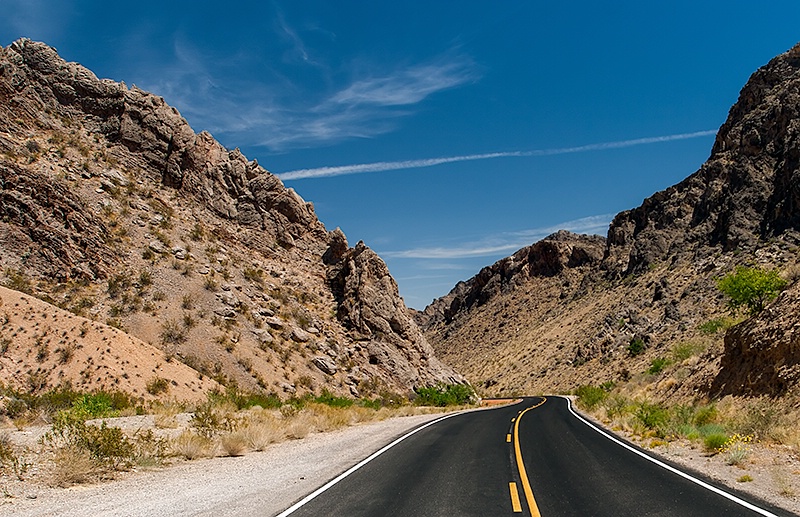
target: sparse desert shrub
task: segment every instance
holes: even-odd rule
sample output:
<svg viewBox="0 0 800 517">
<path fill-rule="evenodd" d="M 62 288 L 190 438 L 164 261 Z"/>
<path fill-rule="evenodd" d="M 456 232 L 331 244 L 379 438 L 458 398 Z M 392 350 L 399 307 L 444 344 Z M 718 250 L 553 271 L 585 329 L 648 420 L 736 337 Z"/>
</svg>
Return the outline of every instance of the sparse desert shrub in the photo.
<svg viewBox="0 0 800 517">
<path fill-rule="evenodd" d="M 704 436 L 703 440 L 703 444 L 705 449 L 707 453 L 716 454 L 722 450 L 729 439 L 729 437 L 726 433 L 722 432 L 716 432 Z"/>
<path fill-rule="evenodd" d="M 248 425 L 241 430 L 248 446 L 255 451 L 262 451 L 270 444 L 276 442 L 282 438 L 282 433 L 273 422 L 256 422 Z"/>
<path fill-rule="evenodd" d="M 130 275 L 126 273 L 120 273 L 109 278 L 107 282 L 107 293 L 112 299 L 118 297 L 131 287 Z"/>
<path fill-rule="evenodd" d="M 736 321 L 728 317 L 718 317 L 720 318 L 715 318 L 702 323 L 698 327 L 701 333 L 708 335 L 713 335 L 721 331 L 728 330 Z"/>
<path fill-rule="evenodd" d="M 313 400 L 318 403 L 337 408 L 346 408 L 350 407 L 354 404 L 354 400 L 346 397 L 340 397 L 333 395 L 328 389 L 323 389 L 322 393 Z"/>
<path fill-rule="evenodd" d="M 205 235 L 204 227 L 200 223 L 196 223 L 192 229 L 189 234 L 189 238 L 194 241 L 202 241 Z"/>
<path fill-rule="evenodd" d="M 753 435 L 741 435 L 737 433 L 729 438 L 721 448 L 721 451 L 724 456 L 726 463 L 730 465 L 739 465 L 748 457 L 751 451 L 749 444 L 753 439 Z"/>
<path fill-rule="evenodd" d="M 416 395 L 415 404 L 420 405 L 435 406 L 442 407 L 452 405 L 461 405 L 471 403 L 474 399 L 475 394 L 473 390 L 469 385 L 463 384 L 448 384 L 440 383 L 431 387 L 421 387 L 415 388 Z"/>
<path fill-rule="evenodd" d="M 300 412 L 290 418 L 284 429 L 286 437 L 292 439 L 304 439 L 313 429 L 313 416 L 306 412 Z"/>
<path fill-rule="evenodd" d="M 0 436 L 0 474 L 4 474 L 7 472 L 13 473 L 20 481 L 23 480 L 26 473 L 33 464 L 26 461 L 22 455 L 15 450 L 8 432 L 3 432 Z"/>
<path fill-rule="evenodd" d="M 99 468 L 109 470 L 123 470 L 130 467 L 134 451 L 134 445 L 122 432 L 119 427 L 109 427 L 104 420 L 100 426 L 90 425 L 68 412 L 59 412 L 54 420 L 51 431 L 45 434 L 41 440 L 43 444 L 59 449 L 67 448 L 76 451 L 87 451 L 90 458 L 96 462 Z"/>
<path fill-rule="evenodd" d="M 675 362 L 681 362 L 695 355 L 702 353 L 705 348 L 705 345 L 697 342 L 688 341 L 675 344 L 672 348 L 670 354 L 672 358 Z"/>
<path fill-rule="evenodd" d="M 184 342 L 187 338 L 185 330 L 182 325 L 171 319 L 164 322 L 162 325 L 161 335 L 162 343 L 167 344 L 178 344 Z"/>
<path fill-rule="evenodd" d="M 189 460 L 212 456 L 213 454 L 213 444 L 209 438 L 198 435 L 190 431 L 185 431 L 170 442 L 170 448 L 173 454 L 183 457 Z"/>
<path fill-rule="evenodd" d="M 657 357 L 652 360 L 648 369 L 648 373 L 653 374 L 657 374 L 662 372 L 670 363 L 668 359 L 664 357 Z"/>
<path fill-rule="evenodd" d="M 783 425 L 786 418 L 785 412 L 773 401 L 767 398 L 749 400 L 743 407 L 739 407 L 732 417 L 735 421 L 735 427 L 742 435 L 753 435 L 757 440 L 776 439 L 778 431 Z"/>
<path fill-rule="evenodd" d="M 158 376 L 155 376 L 147 382 L 146 387 L 147 392 L 155 396 L 168 391 L 169 387 L 169 382 L 168 380 Z"/>
<path fill-rule="evenodd" d="M 158 428 L 164 429 L 169 428 L 178 428 L 177 414 L 181 411 L 181 407 L 179 405 L 172 403 L 168 403 L 166 404 L 158 404 L 153 407 L 154 419 L 154 425 Z"/>
<path fill-rule="evenodd" d="M 76 484 L 86 483 L 97 479 L 104 471 L 103 467 L 91 455 L 88 451 L 82 448 L 73 446 L 67 446 L 56 450 L 51 473 L 51 483 L 56 486 L 65 487 Z"/>
<path fill-rule="evenodd" d="M 787 283 L 779 274 L 777 270 L 766 270 L 759 268 L 737 267 L 735 271 L 718 280 L 717 284 L 720 291 L 729 298 L 728 304 L 732 312 L 736 313 L 739 309 L 744 308 L 748 316 L 756 315 L 764 309 L 765 305 L 777 297 L 780 292 L 786 287 Z"/>
<path fill-rule="evenodd" d="M 226 456 L 241 456 L 247 451 L 247 440 L 241 432 L 237 431 L 231 433 L 227 433 L 220 436 L 220 445 L 223 451 Z"/>
<path fill-rule="evenodd" d="M 245 279 L 252 282 L 259 284 L 263 284 L 264 278 L 263 280 L 264 271 L 260 269 L 247 267 L 243 269 L 242 273 Z"/>
<path fill-rule="evenodd" d="M 235 413 L 235 407 L 227 404 L 218 404 L 212 399 L 198 406 L 193 415 L 190 424 L 200 436 L 210 438 L 224 432 L 231 432 L 237 429 L 240 425 L 240 420 Z"/>
<path fill-rule="evenodd" d="M 647 402 L 640 402 L 634 413 L 637 419 L 646 429 L 654 431 L 660 436 L 664 436 L 664 430 L 669 422 L 670 416 L 667 409 L 660 405 Z"/>
<path fill-rule="evenodd" d="M 631 339 L 628 345 L 627 349 L 628 355 L 632 357 L 637 356 L 643 353 L 646 347 L 645 341 L 640 337 L 637 336 Z"/>
<path fill-rule="evenodd" d="M 600 387 L 589 385 L 582 385 L 575 390 L 575 394 L 578 398 L 579 404 L 585 409 L 590 410 L 605 400 L 608 394 L 608 392 Z"/>
<path fill-rule="evenodd" d="M 185 294 L 182 298 L 181 307 L 186 310 L 190 310 L 194 308 L 194 298 L 193 296 L 189 294 Z"/>
</svg>

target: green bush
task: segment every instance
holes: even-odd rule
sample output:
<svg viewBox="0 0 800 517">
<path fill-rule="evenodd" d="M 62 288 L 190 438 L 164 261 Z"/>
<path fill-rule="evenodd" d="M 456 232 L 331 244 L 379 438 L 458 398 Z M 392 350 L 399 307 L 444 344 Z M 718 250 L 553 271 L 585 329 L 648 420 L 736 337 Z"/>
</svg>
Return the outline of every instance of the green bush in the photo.
<svg viewBox="0 0 800 517">
<path fill-rule="evenodd" d="M 581 406 L 589 411 L 599 404 L 606 400 L 608 393 L 606 390 L 601 387 L 590 385 L 583 385 L 576 388 L 575 393 Z"/>
<path fill-rule="evenodd" d="M 667 409 L 657 404 L 653 404 L 646 402 L 641 402 L 636 409 L 634 416 L 648 429 L 656 431 L 660 435 L 664 435 L 666 427 L 670 420 L 670 414 Z"/>
<path fill-rule="evenodd" d="M 648 369 L 648 373 L 653 374 L 657 374 L 663 371 L 665 367 L 669 365 L 670 361 L 666 358 L 662 357 L 657 357 L 652 360 Z"/>
<path fill-rule="evenodd" d="M 343 397 L 339 397 L 332 394 L 325 388 L 320 396 L 315 397 L 314 402 L 321 403 L 332 407 L 339 408 L 346 408 L 351 406 L 354 404 L 354 400 L 349 398 Z"/>
<path fill-rule="evenodd" d="M 126 469 L 130 466 L 134 453 L 134 444 L 123 434 L 121 429 L 117 427 L 108 427 L 105 421 L 99 426 L 86 424 L 80 417 L 70 412 L 62 411 L 55 416 L 52 429 L 42 437 L 42 444 L 53 446 L 57 448 L 71 448 L 88 452 L 92 459 L 98 462 L 102 467 L 114 470 Z"/>
<path fill-rule="evenodd" d="M 728 434 L 723 432 L 719 432 L 713 433 L 704 436 L 703 441 L 704 447 L 707 452 L 714 453 L 719 452 L 726 444 L 729 438 Z"/>
<path fill-rule="evenodd" d="M 763 310 L 766 304 L 775 299 L 786 286 L 787 282 L 779 276 L 778 271 L 774 269 L 769 271 L 759 268 L 740 267 L 736 268 L 734 272 L 718 280 L 717 284 L 720 291 L 729 298 L 728 304 L 732 312 L 737 312 L 740 308 L 744 308 L 749 316 L 754 316 Z"/>
<path fill-rule="evenodd" d="M 681 362 L 688 358 L 699 354 L 704 351 L 705 347 L 702 343 L 690 342 L 682 342 L 674 345 L 671 350 L 671 357 L 676 362 Z"/>
<path fill-rule="evenodd" d="M 643 353 L 646 347 L 644 340 L 640 337 L 635 337 L 630 340 L 627 350 L 630 357 L 637 356 Z"/>
<path fill-rule="evenodd" d="M 475 393 L 469 385 L 461 384 L 448 384 L 440 383 L 434 386 L 414 388 L 417 396 L 415 400 L 417 405 L 434 406 L 442 407 L 452 405 L 461 405 L 466 404 L 472 401 Z"/>
<path fill-rule="evenodd" d="M 718 318 L 712 319 L 698 325 L 698 329 L 702 333 L 708 335 L 713 335 L 722 330 L 726 330 L 735 323 L 731 318 L 723 317 Z"/>
</svg>

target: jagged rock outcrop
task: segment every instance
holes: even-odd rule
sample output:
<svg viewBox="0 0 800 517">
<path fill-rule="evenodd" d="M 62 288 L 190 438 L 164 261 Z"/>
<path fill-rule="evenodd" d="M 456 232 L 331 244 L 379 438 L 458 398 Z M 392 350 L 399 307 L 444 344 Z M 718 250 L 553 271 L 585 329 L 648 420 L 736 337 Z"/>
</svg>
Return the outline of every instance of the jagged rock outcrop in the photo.
<svg viewBox="0 0 800 517">
<path fill-rule="evenodd" d="M 366 343 L 370 363 L 388 368 L 410 385 L 437 382 L 464 382 L 463 378 L 440 363 L 400 297 L 397 285 L 382 259 L 361 241 L 354 248 L 343 251 L 341 231 L 332 236 L 332 243 L 326 255 L 331 266 L 329 270 L 329 280 L 334 296 L 338 303 L 338 317 L 354 334 L 355 339 Z M 413 366 L 418 364 L 427 365 L 424 373 Z"/>
<path fill-rule="evenodd" d="M 797 387 L 800 380 L 800 321 L 797 317 L 800 312 L 800 285 L 796 284 L 780 295 L 777 300 L 761 313 L 732 328 L 726 333 L 724 342 L 725 346 L 719 365 L 719 371 L 712 383 L 709 392 L 715 396 L 729 395 L 768 396 L 780 396 Z"/>
<path fill-rule="evenodd" d="M 52 278 L 60 280 L 105 278 L 111 267 L 118 263 L 118 258 L 108 250 L 105 244 L 109 236 L 107 227 L 63 181 L 43 181 L 40 176 L 12 163 L 0 163 L 0 242 L 1 254 L 25 258 L 26 264 Z"/>
<path fill-rule="evenodd" d="M 368 394 L 385 389 L 407 393 L 418 384 L 462 380 L 453 370 L 441 364 L 407 311 L 384 262 L 362 244 L 351 250 L 341 229 L 328 234 L 310 204 L 255 161 L 249 161 L 238 149 L 228 150 L 206 132 L 196 134 L 178 111 L 156 95 L 106 79 L 101 79 L 79 64 L 65 62 L 52 47 L 23 38 L 0 50 L 0 281 L 80 313 L 122 328 L 197 369 L 203 375 L 251 389 L 282 390 L 287 394 L 324 389 L 337 393 Z"/>
<path fill-rule="evenodd" d="M 283 246 L 292 246 L 294 240 L 313 232 L 317 240 L 324 240 L 324 228 L 314 214 L 313 207 L 254 161 L 248 162 L 238 149 L 229 151 L 205 132 L 196 135 L 184 118 L 162 98 L 134 87 L 129 89 L 122 83 L 97 79 L 92 72 L 78 64 L 64 62 L 54 49 L 42 43 L 23 39 L 13 43 L 4 53 L 5 61 L 0 67 L 0 76 L 6 79 L 0 92 L 0 100 L 5 108 L 2 119 L 9 122 L 19 117 L 16 105 L 36 106 L 26 111 L 39 123 L 48 124 L 47 118 L 36 112 L 66 107 L 78 110 L 83 116 L 83 121 L 89 131 L 101 133 L 111 142 L 124 145 L 144 171 L 159 174 L 164 184 L 195 196 L 219 215 L 264 232 Z"/>
<path fill-rule="evenodd" d="M 419 321 L 425 326 L 450 323 L 460 313 L 481 305 L 496 295 L 524 285 L 533 277 L 554 277 L 568 268 L 572 269 L 599 264 L 602 259 L 605 247 L 605 239 L 599 236 L 578 235 L 562 230 L 530 246 L 525 247 L 510 256 L 482 269 L 478 274 L 467 281 L 458 283 L 450 293 L 436 300 L 417 316 Z"/>
<path fill-rule="evenodd" d="M 800 46 L 796 46 L 755 72 L 743 89 L 727 120 L 719 131 L 709 159 L 697 172 L 678 184 L 650 197 L 638 208 L 620 213 L 615 217 L 608 234 L 608 251 L 604 267 L 619 274 L 640 273 L 656 262 L 690 254 L 697 256 L 708 255 L 707 248 L 718 248 L 724 251 L 751 251 L 762 241 L 780 235 L 796 240 L 800 221 L 800 142 L 797 137 L 800 126 Z"/>
</svg>

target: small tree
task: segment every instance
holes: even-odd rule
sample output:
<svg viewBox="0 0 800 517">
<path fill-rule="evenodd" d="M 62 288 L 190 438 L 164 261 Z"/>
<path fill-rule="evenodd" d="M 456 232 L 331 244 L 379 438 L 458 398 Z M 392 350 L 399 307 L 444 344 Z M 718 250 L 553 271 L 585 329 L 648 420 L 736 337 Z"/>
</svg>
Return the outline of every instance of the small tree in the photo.
<svg viewBox="0 0 800 517">
<path fill-rule="evenodd" d="M 733 313 L 744 307 L 749 316 L 754 316 L 763 310 L 766 304 L 775 299 L 786 286 L 787 282 L 780 277 L 777 270 L 766 270 L 758 268 L 751 268 L 739 266 L 735 271 L 718 280 L 717 284 L 720 291 L 729 298 L 728 305 Z"/>
</svg>

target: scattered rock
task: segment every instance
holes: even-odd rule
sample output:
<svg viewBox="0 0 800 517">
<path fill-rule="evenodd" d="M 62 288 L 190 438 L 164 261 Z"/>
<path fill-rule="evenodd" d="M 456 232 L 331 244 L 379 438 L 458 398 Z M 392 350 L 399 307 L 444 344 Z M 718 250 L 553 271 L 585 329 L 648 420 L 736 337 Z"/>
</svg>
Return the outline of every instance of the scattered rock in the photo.
<svg viewBox="0 0 800 517">
<path fill-rule="evenodd" d="M 312 364 L 325 373 L 329 375 L 335 375 L 338 369 L 334 362 L 329 359 L 328 357 L 319 356 L 312 359 Z"/>
</svg>

